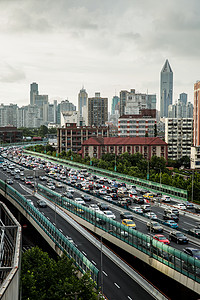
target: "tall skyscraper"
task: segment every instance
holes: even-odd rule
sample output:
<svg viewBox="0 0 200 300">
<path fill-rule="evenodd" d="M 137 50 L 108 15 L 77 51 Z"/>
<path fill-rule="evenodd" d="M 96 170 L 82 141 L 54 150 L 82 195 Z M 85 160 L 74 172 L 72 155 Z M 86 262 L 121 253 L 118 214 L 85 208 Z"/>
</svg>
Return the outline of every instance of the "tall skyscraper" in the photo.
<svg viewBox="0 0 200 300">
<path fill-rule="evenodd" d="M 193 138 L 193 143 L 195 147 L 200 146 L 200 81 L 197 81 L 194 85 L 194 101 L 193 118 Z"/>
<path fill-rule="evenodd" d="M 83 110 L 82 112 L 83 107 L 87 105 L 87 103 L 88 95 L 85 89 L 83 88 L 82 88 L 79 93 L 78 96 L 78 106 L 79 116 L 82 117 L 83 115 Z"/>
<path fill-rule="evenodd" d="M 88 114 L 88 125 L 91 126 L 100 126 L 105 125 L 105 122 L 108 121 L 108 98 L 102 98 L 100 97 L 100 93 L 95 93 L 95 97 L 91 98 L 88 98 L 87 112 Z"/>
<path fill-rule="evenodd" d="M 39 94 L 38 89 L 38 84 L 34 82 L 31 84 L 30 85 L 30 105 L 34 105 L 35 103 L 35 95 L 38 95 Z"/>
<path fill-rule="evenodd" d="M 187 102 L 187 94 L 185 93 L 181 93 L 179 97 L 181 102 L 185 104 L 186 106 Z"/>
<path fill-rule="evenodd" d="M 172 105 L 173 95 L 173 73 L 169 63 L 167 59 L 161 71 L 160 76 L 160 116 L 161 118 L 166 117 L 168 117 L 168 106 L 171 105 Z"/>
</svg>

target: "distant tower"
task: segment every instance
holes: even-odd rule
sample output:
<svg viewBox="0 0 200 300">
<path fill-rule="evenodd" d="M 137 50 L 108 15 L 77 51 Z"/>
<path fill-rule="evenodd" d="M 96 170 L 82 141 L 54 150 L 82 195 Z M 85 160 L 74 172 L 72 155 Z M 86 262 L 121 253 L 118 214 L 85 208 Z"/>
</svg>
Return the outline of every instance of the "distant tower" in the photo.
<svg viewBox="0 0 200 300">
<path fill-rule="evenodd" d="M 187 94 L 185 93 L 181 93 L 179 97 L 180 97 L 180 101 L 186 105 L 187 103 Z"/>
<path fill-rule="evenodd" d="M 160 76 L 160 116 L 161 118 L 166 117 L 168 117 L 168 109 L 169 105 L 172 105 L 173 93 L 173 73 L 169 63 L 167 59 L 161 71 Z"/>
<path fill-rule="evenodd" d="M 114 115 L 116 110 L 120 110 L 119 109 L 120 98 L 119 97 L 115 95 L 112 99 L 111 110 L 111 114 Z"/>
<path fill-rule="evenodd" d="M 83 112 L 82 111 L 83 107 L 87 105 L 88 94 L 87 93 L 85 89 L 83 88 L 82 88 L 79 93 L 78 96 L 78 106 L 79 116 L 81 117 L 83 116 Z"/>
<path fill-rule="evenodd" d="M 38 89 L 38 84 L 34 82 L 31 84 L 30 85 L 30 105 L 34 105 L 35 103 L 35 95 L 38 95 L 39 94 Z"/>
</svg>

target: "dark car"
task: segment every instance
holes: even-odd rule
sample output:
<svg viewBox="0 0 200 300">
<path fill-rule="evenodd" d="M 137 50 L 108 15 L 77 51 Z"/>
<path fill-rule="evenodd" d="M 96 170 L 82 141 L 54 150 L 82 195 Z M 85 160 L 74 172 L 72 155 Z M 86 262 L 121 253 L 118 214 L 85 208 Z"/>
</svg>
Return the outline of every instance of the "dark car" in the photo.
<svg viewBox="0 0 200 300">
<path fill-rule="evenodd" d="M 17 180 L 19 180 L 20 179 L 20 175 L 17 174 L 13 177 Z"/>
<path fill-rule="evenodd" d="M 188 239 L 182 232 L 177 231 L 174 231 L 170 232 L 169 236 L 169 240 L 176 242 L 178 244 L 183 244 L 188 243 L 189 240 Z"/>
<path fill-rule="evenodd" d="M 135 196 L 137 197 L 133 198 L 133 202 L 137 203 L 138 204 L 144 204 L 144 198 L 140 196 Z"/>
<path fill-rule="evenodd" d="M 147 229 L 152 231 L 153 232 L 163 232 L 163 228 L 158 222 L 150 221 L 152 222 L 147 222 L 146 227 L 147 225 Z"/>
<path fill-rule="evenodd" d="M 179 221 L 179 217 L 175 214 L 171 213 L 166 212 L 168 213 L 164 213 L 163 218 L 165 220 L 173 220 L 177 222 Z"/>
<path fill-rule="evenodd" d="M 70 198 L 68 199 L 73 199 L 73 195 L 69 192 L 64 192 L 63 195 L 65 197 Z"/>
<path fill-rule="evenodd" d="M 85 194 L 86 195 L 82 195 L 81 198 L 86 201 L 91 201 L 91 197 L 90 196 Z"/>
<path fill-rule="evenodd" d="M 127 201 L 126 202 L 128 206 L 131 205 L 132 205 L 132 201 L 131 198 L 122 198 L 123 201 Z"/>
<path fill-rule="evenodd" d="M 41 208 L 46 208 L 47 206 L 47 205 L 46 201 L 42 200 L 38 200 L 37 202 L 37 206 Z"/>
<path fill-rule="evenodd" d="M 121 212 L 120 214 L 120 218 L 123 219 L 129 219 L 133 220 L 135 218 L 133 216 L 130 212 L 126 211 L 128 212 L 124 211 L 126 212 Z"/>
<path fill-rule="evenodd" d="M 114 194 L 110 194 L 110 195 L 113 201 L 114 200 L 118 200 L 118 198 L 119 198 L 117 194 L 113 193 Z"/>
<path fill-rule="evenodd" d="M 183 249 L 184 253 L 185 253 L 197 259 L 200 259 L 200 250 L 195 248 L 190 247 L 186 247 L 188 248 Z"/>
<path fill-rule="evenodd" d="M 193 236 L 200 237 L 200 229 L 198 228 L 192 228 L 188 230 L 188 233 Z"/>
<path fill-rule="evenodd" d="M 99 203 L 97 204 L 99 208 L 99 209 L 103 211 L 108 210 L 110 210 L 109 206 L 107 204 L 103 203 Z"/>
</svg>

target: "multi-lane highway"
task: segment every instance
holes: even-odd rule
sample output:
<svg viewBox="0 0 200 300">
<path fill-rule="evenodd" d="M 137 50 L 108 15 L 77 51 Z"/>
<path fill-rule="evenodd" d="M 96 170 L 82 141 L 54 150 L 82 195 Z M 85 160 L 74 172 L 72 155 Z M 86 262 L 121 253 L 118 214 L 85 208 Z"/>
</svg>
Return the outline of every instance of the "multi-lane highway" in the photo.
<svg viewBox="0 0 200 300">
<path fill-rule="evenodd" d="M 36 182 L 46 185 L 51 181 L 53 188 L 57 192 L 64 194 L 71 185 L 75 191 L 72 194 L 73 199 L 79 198 L 83 198 L 83 195 L 88 195 L 89 185 L 96 186 L 96 191 L 102 191 L 101 198 L 97 198 L 92 190 L 90 196 L 91 200 L 84 205 L 88 206 L 101 202 L 106 203 L 114 214 L 116 218 L 115 220 L 121 222 L 120 213 L 126 210 L 104 200 L 103 197 L 112 195 L 114 194 L 108 192 L 116 183 L 107 178 L 101 178 L 98 176 L 74 170 L 65 166 L 60 166 L 54 163 L 46 163 L 40 159 L 24 156 L 20 151 L 20 155 L 16 155 L 16 151 L 10 150 L 12 158 L 10 154 L 9 162 L 4 164 L 0 169 L 0 178 L 4 180 L 9 179 L 13 179 L 13 187 L 19 190 L 20 193 L 33 200 L 35 207 L 38 199 L 31 195 L 33 188 L 31 183 L 23 179 L 24 175 L 24 170 L 28 167 L 44 169 L 48 177 L 44 178 L 35 178 Z M 137 289 L 138 295 L 133 295 L 134 288 L 132 289 L 133 285 L 128 280 L 134 281 L 128 276 L 123 274 L 122 270 L 116 270 L 116 265 L 112 267 L 105 256 L 104 273 L 104 287 L 105 295 L 109 295 L 109 299 L 137 299 L 142 299 L 141 294 L 144 290 Z M 66 221 L 63 217 L 58 215 L 56 220 L 56 224 L 65 235 L 71 236 L 74 242 L 82 252 L 100 269 L 100 253 L 91 244 L 88 248 L 88 244 L 81 233 L 76 231 L 72 226 L 66 225 Z M 179 220 L 178 224 L 180 228 L 187 230 L 197 227 L 200 220 L 194 209 L 186 209 L 185 211 L 179 210 Z M 178 204 L 172 199 L 171 203 L 164 203 L 159 201 L 151 202 L 151 212 L 155 213 L 159 219 L 163 220 L 164 210 L 169 206 Z M 153 235 L 147 228 L 146 223 L 150 220 L 143 216 L 133 213 L 133 218 L 138 230 L 146 234 Z M 45 215 L 55 224 L 55 207 L 50 205 L 46 209 L 41 209 Z M 199 240 L 188 235 L 190 247 L 199 248 Z M 171 241 L 171 246 L 181 250 L 185 249 L 186 245 L 178 244 Z M 163 225 L 164 230 L 164 234 L 167 238 L 172 229 Z M 133 198 L 129 197 L 131 201 L 131 209 L 139 205 L 132 202 Z M 117 298 L 113 296 L 115 293 L 122 298 Z M 10 169 L 12 159 L 14 163 Z M 63 182 L 59 187 L 58 182 Z M 136 193 L 141 196 L 139 191 Z M 32 178 L 30 181 L 35 182 Z M 79 185 L 79 189 L 75 188 Z"/>
</svg>

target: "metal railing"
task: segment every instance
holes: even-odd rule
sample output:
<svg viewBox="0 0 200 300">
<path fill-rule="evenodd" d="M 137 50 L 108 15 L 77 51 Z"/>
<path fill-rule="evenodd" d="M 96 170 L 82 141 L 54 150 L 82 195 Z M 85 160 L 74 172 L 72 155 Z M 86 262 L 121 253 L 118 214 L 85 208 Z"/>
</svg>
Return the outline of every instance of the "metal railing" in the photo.
<svg viewBox="0 0 200 300">
<path fill-rule="evenodd" d="M 120 223 L 94 211 L 67 198 L 55 192 L 50 190 L 42 185 L 38 184 L 38 192 L 53 202 L 83 219 L 97 227 L 114 236 L 135 248 L 139 250 L 153 258 L 161 262 L 169 267 L 194 280 L 200 283 L 200 261 L 188 255 L 183 252 L 155 240 L 150 236 L 142 233 L 136 230 L 130 228 Z"/>
<path fill-rule="evenodd" d="M 60 248 L 62 252 L 66 253 L 69 258 L 74 260 L 75 264 L 79 269 L 82 273 L 89 272 L 97 287 L 99 283 L 98 277 L 99 275 L 99 270 L 75 247 L 48 219 L 39 212 L 37 208 L 36 208 L 27 201 L 25 197 L 21 195 L 18 191 L 14 189 L 10 186 L 5 183 L 4 181 L 0 180 L 0 189 L 4 191 L 6 195 L 10 196 L 13 199 L 23 208 L 48 236 L 56 245 L 56 246 Z"/>
</svg>

